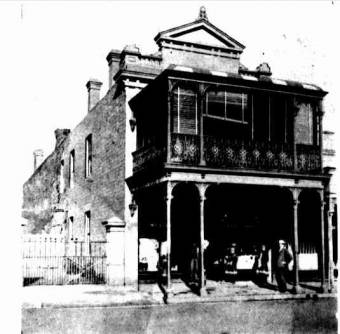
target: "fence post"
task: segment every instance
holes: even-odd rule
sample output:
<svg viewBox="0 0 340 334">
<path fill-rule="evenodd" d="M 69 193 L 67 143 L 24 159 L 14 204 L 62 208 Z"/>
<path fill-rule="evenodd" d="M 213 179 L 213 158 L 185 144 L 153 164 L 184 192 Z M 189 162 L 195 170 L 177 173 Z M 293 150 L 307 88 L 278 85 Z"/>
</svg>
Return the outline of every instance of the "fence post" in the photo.
<svg viewBox="0 0 340 334">
<path fill-rule="evenodd" d="M 125 285 L 124 264 L 124 238 L 125 224 L 122 220 L 117 217 L 113 217 L 107 221 L 102 223 L 106 230 L 106 242 L 107 280 L 107 284 L 112 285 Z"/>
<path fill-rule="evenodd" d="M 78 246 L 77 244 L 78 240 L 79 239 L 75 238 L 73 244 L 73 252 L 72 256 L 77 256 L 78 254 Z"/>
</svg>

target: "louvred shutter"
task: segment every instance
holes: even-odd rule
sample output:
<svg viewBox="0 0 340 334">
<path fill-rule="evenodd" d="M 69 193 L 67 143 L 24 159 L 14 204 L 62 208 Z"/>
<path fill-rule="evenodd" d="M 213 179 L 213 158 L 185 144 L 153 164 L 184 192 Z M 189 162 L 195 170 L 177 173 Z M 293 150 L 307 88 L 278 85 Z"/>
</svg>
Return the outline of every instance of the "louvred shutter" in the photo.
<svg viewBox="0 0 340 334">
<path fill-rule="evenodd" d="M 173 131 L 178 133 L 189 134 L 197 134 L 197 97 L 196 93 L 191 90 L 178 87 L 175 92 L 173 101 L 172 105 L 173 125 Z"/>
</svg>

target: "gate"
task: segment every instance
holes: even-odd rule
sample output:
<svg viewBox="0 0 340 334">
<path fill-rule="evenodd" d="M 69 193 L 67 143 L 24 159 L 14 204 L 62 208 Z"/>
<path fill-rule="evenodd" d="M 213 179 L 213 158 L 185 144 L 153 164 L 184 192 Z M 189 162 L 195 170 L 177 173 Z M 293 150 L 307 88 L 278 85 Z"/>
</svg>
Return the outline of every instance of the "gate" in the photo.
<svg viewBox="0 0 340 334">
<path fill-rule="evenodd" d="M 106 241 L 92 241 L 88 242 L 80 241 L 65 241 L 64 238 L 56 238 L 35 236 L 31 236 L 23 240 L 23 285 L 55 285 L 78 284 L 102 284 L 106 283 Z"/>
</svg>

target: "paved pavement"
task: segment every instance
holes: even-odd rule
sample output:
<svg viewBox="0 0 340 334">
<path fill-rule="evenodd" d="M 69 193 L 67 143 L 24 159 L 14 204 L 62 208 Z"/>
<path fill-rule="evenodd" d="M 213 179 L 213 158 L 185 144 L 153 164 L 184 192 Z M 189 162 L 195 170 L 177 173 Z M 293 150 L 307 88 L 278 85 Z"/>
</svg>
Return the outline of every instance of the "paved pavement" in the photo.
<svg viewBox="0 0 340 334">
<path fill-rule="evenodd" d="M 337 326 L 336 311 L 336 300 L 332 298 L 325 298 L 317 300 L 277 300 L 255 301 L 241 301 L 210 303 L 190 303 L 150 306 L 97 307 L 49 308 L 23 309 L 22 330 L 24 334 L 68 333 L 72 334 L 103 333 L 155 333 L 159 334 L 172 333 L 202 333 L 207 334 L 211 333 L 218 334 L 253 333 L 265 334 L 280 333 L 336 333 Z"/>
<path fill-rule="evenodd" d="M 207 283 L 207 294 L 202 297 L 192 293 L 191 289 L 181 282 L 179 281 L 173 283 L 173 293 L 169 299 L 169 303 L 179 303 L 188 301 L 193 302 L 229 301 L 270 300 L 293 299 L 302 299 L 336 297 L 336 292 L 320 294 L 320 283 L 315 282 L 303 283 L 301 285 L 301 290 L 298 294 L 292 293 L 292 285 L 287 284 L 288 291 L 284 293 L 278 292 L 276 285 L 266 283 L 265 285 L 259 286 L 252 281 L 238 281 L 234 283 L 218 282 L 210 280 Z"/>
<path fill-rule="evenodd" d="M 60 307 L 76 307 L 128 305 L 140 305 L 163 304 L 163 295 L 157 285 L 153 285 L 148 291 L 137 291 L 127 288 L 116 288 L 103 285 L 69 285 L 61 286 L 33 286 L 23 287 L 22 292 L 22 304 L 23 308 L 37 308 Z"/>
<path fill-rule="evenodd" d="M 146 306 L 149 305 L 159 305 L 164 304 L 164 296 L 157 284 L 145 284 L 140 286 L 140 291 L 135 291 L 128 288 L 116 288 L 104 285 L 82 285 L 50 286 L 28 286 L 22 288 L 22 305 L 23 309 L 36 308 L 46 308 L 85 307 L 104 307 L 128 305 Z M 203 302 L 241 301 L 260 300 L 303 299 L 314 299 L 332 297 L 336 297 L 336 293 L 329 293 L 321 294 L 317 293 L 318 288 L 316 284 L 311 283 L 302 285 L 303 291 L 298 294 L 294 294 L 287 292 L 283 294 L 278 292 L 273 286 L 259 287 L 250 281 L 231 283 L 220 283 L 212 281 L 207 281 L 207 296 L 200 297 L 192 292 L 182 281 L 173 282 L 173 295 L 166 301 L 170 304 L 182 303 Z"/>
</svg>

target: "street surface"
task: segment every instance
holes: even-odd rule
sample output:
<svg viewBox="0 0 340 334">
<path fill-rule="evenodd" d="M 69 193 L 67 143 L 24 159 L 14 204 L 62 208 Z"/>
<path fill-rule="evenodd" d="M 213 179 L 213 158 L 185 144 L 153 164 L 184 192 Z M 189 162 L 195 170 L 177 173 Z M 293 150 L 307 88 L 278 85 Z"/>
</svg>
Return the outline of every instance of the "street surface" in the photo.
<svg viewBox="0 0 340 334">
<path fill-rule="evenodd" d="M 239 302 L 207 303 L 193 303 L 156 306 L 134 307 L 61 308 L 29 309 L 23 310 L 22 328 L 23 334 L 34 333 L 138 333 L 212 333 L 220 334 L 253 333 L 337 333 L 336 299 L 332 298 L 316 300 L 243 301 Z"/>
</svg>

